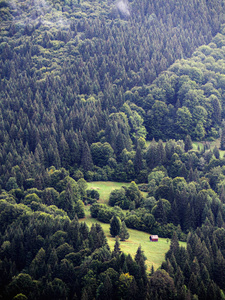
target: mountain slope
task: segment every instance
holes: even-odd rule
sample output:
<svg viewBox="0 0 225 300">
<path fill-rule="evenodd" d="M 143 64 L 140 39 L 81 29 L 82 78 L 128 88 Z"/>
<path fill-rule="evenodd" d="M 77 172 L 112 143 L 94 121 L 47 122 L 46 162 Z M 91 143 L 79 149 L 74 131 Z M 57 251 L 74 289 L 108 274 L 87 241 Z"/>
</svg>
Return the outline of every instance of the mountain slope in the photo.
<svg viewBox="0 0 225 300">
<path fill-rule="evenodd" d="M 120 1 L 116 2 L 96 1 L 28 1 L 1 1 L 1 26 L 0 49 L 1 87 L 0 100 L 1 132 L 0 136 L 1 148 L 1 166 L 2 186 L 4 186 L 10 176 L 15 176 L 15 166 L 22 170 L 22 178 L 29 178 L 51 166 L 70 168 L 73 173 L 80 165 L 84 171 L 92 170 L 92 160 L 90 152 L 91 145 L 96 142 L 107 143 L 105 155 L 118 159 L 124 148 L 131 151 L 139 138 L 146 138 L 146 131 L 143 125 L 145 119 L 150 138 L 159 135 L 151 133 L 151 123 L 145 115 L 145 111 L 136 106 L 143 106 L 147 112 L 151 105 L 144 107 L 142 97 L 146 97 L 150 91 L 142 88 L 145 84 L 149 85 L 157 76 L 178 58 L 190 56 L 194 49 L 201 44 L 208 43 L 217 32 L 224 20 L 224 9 L 223 1 L 179 1 L 179 4 L 171 0 L 164 5 L 164 1 Z M 130 103 L 118 111 L 127 99 Z"/>
</svg>

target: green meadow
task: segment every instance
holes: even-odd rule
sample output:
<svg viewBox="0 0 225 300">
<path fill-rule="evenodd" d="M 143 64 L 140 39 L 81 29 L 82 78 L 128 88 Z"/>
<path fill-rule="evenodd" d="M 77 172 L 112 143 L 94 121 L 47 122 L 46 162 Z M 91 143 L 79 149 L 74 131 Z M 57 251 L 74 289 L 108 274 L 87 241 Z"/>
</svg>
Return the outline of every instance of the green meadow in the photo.
<svg viewBox="0 0 225 300">
<path fill-rule="evenodd" d="M 165 260 L 165 254 L 169 249 L 170 244 L 170 240 L 165 238 L 159 238 L 159 242 L 150 242 L 149 238 L 149 234 L 138 230 L 128 229 L 130 236 L 128 240 L 123 242 L 120 241 L 120 247 L 123 252 L 127 254 L 131 254 L 134 257 L 139 246 L 140 245 L 147 259 L 146 264 L 149 272 L 153 264 L 155 270 L 160 267 L 161 263 Z M 99 223 L 102 227 L 106 235 L 108 241 L 109 247 L 113 250 L 115 242 L 115 238 L 111 237 L 109 229 L 109 224 L 102 223 L 95 219 L 91 218 L 90 214 L 89 207 L 86 207 L 85 210 L 86 217 L 80 221 L 85 221 L 90 228 L 93 223 Z M 180 245 L 185 246 L 186 243 L 180 241 Z"/>
<path fill-rule="evenodd" d="M 100 196 L 99 203 L 102 203 L 107 204 L 108 202 L 110 193 L 115 189 L 119 189 L 123 186 L 129 186 L 130 184 L 131 183 L 119 182 L 106 181 L 108 182 L 101 181 L 97 181 L 95 182 L 89 182 L 88 185 L 88 189 L 95 189 L 99 192 Z"/>
<path fill-rule="evenodd" d="M 138 248 L 140 245 L 147 259 L 146 263 L 148 271 L 150 271 L 153 264 L 155 270 L 160 267 L 165 258 L 165 253 L 169 250 L 170 244 L 170 240 L 165 238 L 159 238 L 159 242 L 150 242 L 149 238 L 150 234 L 141 231 L 130 229 L 128 229 L 130 235 L 129 239 L 123 242 L 120 241 L 120 247 L 123 252 L 127 254 L 130 254 L 134 257 Z M 119 188 L 123 186 L 129 186 L 130 183 L 112 182 L 104 182 L 101 181 L 97 182 L 88 182 L 88 188 L 97 189 L 100 194 L 100 198 L 99 202 L 106 204 L 108 203 L 109 196 L 112 190 Z M 99 223 L 102 227 L 106 235 L 108 241 L 109 247 L 113 250 L 115 242 L 115 238 L 111 237 L 109 229 L 109 224 L 102 223 L 95 219 L 90 217 L 90 206 L 85 206 L 85 213 L 86 217 L 80 221 L 85 221 L 90 228 L 93 223 Z M 186 243 L 180 241 L 180 245 L 185 246 Z"/>
<path fill-rule="evenodd" d="M 206 143 L 210 146 L 210 148 L 212 152 L 214 148 L 216 145 L 219 150 L 220 154 L 220 158 L 221 158 L 225 155 L 225 151 L 220 149 L 220 139 L 221 138 L 217 139 L 213 141 L 202 141 L 200 142 L 196 141 L 191 144 L 193 144 L 193 148 L 194 150 L 198 150 L 198 148 L 201 150 L 203 150 L 205 142 Z"/>
<path fill-rule="evenodd" d="M 101 203 L 108 204 L 109 197 L 111 192 L 115 189 L 119 189 L 123 186 L 124 186 L 128 187 L 130 184 L 130 182 L 118 182 L 106 181 L 108 182 L 102 181 L 96 181 L 94 182 L 88 182 L 88 189 L 95 189 L 99 192 L 100 196 L 100 198 L 98 202 Z M 147 194 L 148 193 L 142 192 L 143 196 L 145 197 Z"/>
</svg>

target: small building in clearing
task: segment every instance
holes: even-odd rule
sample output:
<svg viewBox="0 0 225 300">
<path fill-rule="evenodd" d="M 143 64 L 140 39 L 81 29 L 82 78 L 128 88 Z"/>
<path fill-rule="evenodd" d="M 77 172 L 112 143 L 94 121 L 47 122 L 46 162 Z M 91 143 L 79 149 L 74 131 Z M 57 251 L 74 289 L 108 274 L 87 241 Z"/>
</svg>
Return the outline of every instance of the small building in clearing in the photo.
<svg viewBox="0 0 225 300">
<path fill-rule="evenodd" d="M 150 241 L 154 242 L 158 242 L 158 235 L 151 235 L 149 239 L 150 239 Z"/>
</svg>

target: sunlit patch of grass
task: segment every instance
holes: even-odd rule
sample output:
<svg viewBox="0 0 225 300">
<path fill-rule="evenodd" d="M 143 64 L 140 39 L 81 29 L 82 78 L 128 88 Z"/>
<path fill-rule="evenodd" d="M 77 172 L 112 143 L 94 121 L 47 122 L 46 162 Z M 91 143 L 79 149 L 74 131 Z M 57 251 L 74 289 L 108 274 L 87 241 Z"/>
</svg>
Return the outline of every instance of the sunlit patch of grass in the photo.
<svg viewBox="0 0 225 300">
<path fill-rule="evenodd" d="M 89 182 L 88 185 L 88 189 L 95 189 L 99 192 L 100 196 L 100 198 L 99 202 L 102 203 L 107 204 L 108 202 L 110 193 L 115 189 L 119 189 L 123 186 L 128 186 L 131 184 L 129 183 L 120 182 L 104 181 L 97 181 L 95 182 Z"/>
<path fill-rule="evenodd" d="M 220 158 L 221 158 L 225 155 L 225 151 L 224 150 L 220 150 L 220 139 L 221 138 L 217 139 L 213 141 L 196 141 L 191 144 L 193 144 L 193 148 L 194 150 L 198 150 L 199 147 L 200 151 L 204 149 L 204 144 L 210 145 L 209 146 L 212 152 L 215 146 L 219 149 L 220 154 Z"/>
<path fill-rule="evenodd" d="M 146 262 L 147 270 L 150 271 L 153 264 L 155 270 L 160 267 L 162 263 L 165 259 L 165 253 L 169 250 L 170 244 L 170 240 L 165 238 L 159 238 L 159 242 L 150 242 L 149 238 L 149 234 L 138 230 L 128 229 L 130 236 L 128 240 L 124 242 L 120 241 L 120 247 L 123 252 L 127 254 L 131 254 L 132 257 L 134 257 L 138 248 L 140 245 L 147 259 Z M 80 221 L 85 221 L 90 228 L 93 223 L 97 223 L 101 225 L 106 235 L 110 249 L 112 250 L 114 249 L 115 239 L 110 234 L 110 225 L 98 221 L 90 216 L 90 212 L 89 207 L 85 206 L 85 211 L 86 217 Z M 180 241 L 180 245 L 185 246 L 186 243 Z"/>
</svg>

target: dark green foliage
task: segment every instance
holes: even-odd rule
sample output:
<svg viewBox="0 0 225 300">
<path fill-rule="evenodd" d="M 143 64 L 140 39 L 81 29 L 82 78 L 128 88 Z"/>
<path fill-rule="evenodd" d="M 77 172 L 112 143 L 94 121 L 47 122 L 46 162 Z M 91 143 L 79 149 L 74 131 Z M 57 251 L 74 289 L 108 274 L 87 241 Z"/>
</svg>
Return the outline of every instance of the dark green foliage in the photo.
<svg viewBox="0 0 225 300">
<path fill-rule="evenodd" d="M 214 298 L 222 299 L 220 288 L 224 289 L 222 281 L 223 276 L 221 272 L 224 266 L 224 258 L 217 246 L 215 240 L 208 236 L 209 232 L 209 228 L 203 225 L 202 229 L 198 228 L 195 233 L 189 233 L 187 244 L 187 249 L 183 249 L 179 246 L 176 235 L 174 235 L 172 240 L 170 249 L 166 256 L 170 258 L 163 265 L 163 269 L 165 269 L 174 280 L 175 285 L 177 289 L 177 295 L 179 299 L 182 299 L 183 290 L 182 286 L 185 284 L 189 288 L 191 295 L 197 295 L 199 299 L 208 299 L 208 293 Z M 213 236 L 216 232 L 211 226 L 211 233 Z M 208 244 L 206 249 L 205 240 Z"/>
<path fill-rule="evenodd" d="M 115 216 L 114 215 L 110 221 L 110 234 L 114 237 L 120 234 L 121 226 L 121 220 L 117 217 Z"/>
<path fill-rule="evenodd" d="M 222 150 L 224 150 L 225 148 L 225 128 L 223 125 L 222 130 L 221 137 L 220 148 Z"/>
<path fill-rule="evenodd" d="M 125 189 L 121 188 L 122 189 L 117 189 L 113 190 L 110 194 L 109 201 L 109 205 L 111 206 L 115 206 L 115 205 L 119 206 L 123 209 L 128 209 L 129 207 L 130 201 L 127 199 Z"/>
<path fill-rule="evenodd" d="M 187 248 L 179 247 L 177 233 L 173 234 L 170 249 L 166 256 L 167 260 L 163 265 L 161 271 L 152 272 L 149 280 L 146 273 L 145 258 L 140 246 L 135 256 L 135 261 L 129 256 L 122 255 L 117 238 L 112 255 L 109 250 L 104 232 L 98 224 L 92 225 L 90 231 L 84 223 L 79 223 L 76 217 L 72 220 L 56 211 L 40 212 L 33 212 L 25 205 L 21 207 L 17 203 L 7 203 L 5 199 L 0 201 L 1 206 L 0 221 L 5 225 L 1 227 L 1 238 L 2 242 L 0 256 L 1 278 L 1 291 L 4 298 L 25 297 L 31 297 L 37 299 L 44 299 L 49 295 L 63 299 L 73 293 L 80 297 L 95 297 L 100 299 L 107 294 L 109 298 L 115 299 L 121 295 L 125 296 L 125 291 L 128 298 L 132 291 L 132 299 L 145 299 L 149 295 L 156 298 L 158 294 L 167 299 L 172 299 L 176 289 L 177 298 L 182 300 L 185 293 L 196 294 L 200 298 L 209 294 L 216 299 L 221 299 L 220 289 L 224 290 L 224 229 L 213 230 L 212 225 L 205 225 L 194 233 L 189 233 Z M 148 219 L 146 214 L 142 218 L 142 208 L 138 208 L 135 216 L 141 226 Z M 155 230 L 163 237 L 162 229 L 170 237 L 168 224 Z M 173 183 L 175 191 L 186 182 L 177 178 Z M 112 217 L 111 228 L 114 222 L 120 225 L 119 217 Z M 11 216 L 6 223 L 4 217 L 7 209 Z M 53 276 L 47 283 L 44 279 L 46 274 Z M 121 226 L 113 226 L 121 231 L 125 223 L 123 221 Z M 11 262 L 9 262 L 9 257 L 15 266 L 10 270 Z M 181 230 L 177 226 L 176 231 L 180 236 Z M 184 284 L 189 288 L 189 292 L 184 290 Z M 91 207 L 101 207 L 98 203 Z"/>
<path fill-rule="evenodd" d="M 99 192 L 97 190 L 93 189 L 89 190 L 86 190 L 86 193 L 87 197 L 86 195 L 87 203 L 89 203 L 91 204 L 97 201 L 98 199 L 99 201 L 100 196 Z"/>
<path fill-rule="evenodd" d="M 113 285 L 111 281 L 111 280 L 107 274 L 105 278 L 105 279 L 99 286 L 97 290 L 97 295 L 96 299 L 102 300 L 107 299 L 112 300 L 113 298 Z"/>
<path fill-rule="evenodd" d="M 142 169 L 143 167 L 143 158 L 140 146 L 138 144 L 137 150 L 136 148 L 136 153 L 134 159 L 134 167 L 136 175 L 138 175 Z"/>
<path fill-rule="evenodd" d="M 132 181 L 130 185 L 127 189 L 126 192 L 126 196 L 129 200 L 131 202 L 135 202 L 135 207 L 137 208 L 141 206 L 143 198 L 139 189 L 138 188 L 138 187 L 135 182 Z"/>
<path fill-rule="evenodd" d="M 92 170 L 93 166 L 92 156 L 90 150 L 90 149 L 87 142 L 85 142 L 83 149 L 81 160 L 81 166 L 85 172 L 90 171 Z"/>
<path fill-rule="evenodd" d="M 195 139 L 201 139 L 205 137 L 217 138 L 224 113 L 222 102 L 223 88 L 222 65 L 223 57 L 220 52 L 223 44 L 223 32 L 215 36 L 221 26 L 224 9 L 221 0 L 198 4 L 181 1 L 178 6 L 169 1 L 165 10 L 163 1 L 158 3 L 136 0 L 128 4 L 126 17 L 113 2 L 105 6 L 105 1 L 89 3 L 77 1 L 50 1 L 44 9 L 40 8 L 42 20 L 30 0 L 24 4 L 16 3 L 15 7 L 5 1 L 1 2 L 0 18 L 2 22 L 0 47 L 1 83 L 0 109 L 1 115 L 1 186 L 9 190 L 16 188 L 46 187 L 45 168 L 53 165 L 57 168 L 64 167 L 79 180 L 78 168 L 83 169 L 85 178 L 97 180 L 107 179 L 146 181 L 147 175 L 144 150 L 146 134 L 152 139 L 184 138 L 188 134 Z M 169 155 L 168 149 L 160 140 L 156 148 L 147 151 L 146 159 L 147 165 L 151 170 L 158 164 L 165 164 L 165 156 Z M 125 148 L 129 153 L 135 148 L 129 159 L 129 165 L 119 165 L 122 160 L 121 156 Z M 183 57 L 190 57 L 197 47 L 211 42 L 213 37 L 213 45 L 201 46 L 190 60 L 176 60 Z M 218 74 L 213 85 L 209 78 L 213 76 L 210 72 Z M 108 164 L 114 160 L 114 166 L 109 169 Z M 215 69 L 212 65 L 220 60 L 219 64 Z M 105 170 L 93 169 L 94 165 Z M 160 74 L 170 66 L 169 71 Z M 174 34 L 178 27 L 179 34 Z M 159 74 L 159 79 L 152 83 Z"/>
<path fill-rule="evenodd" d="M 213 112 L 212 116 L 212 120 L 214 124 L 220 124 L 221 122 L 221 111 L 222 111 L 220 102 L 216 95 L 211 95 L 210 98 L 210 100 L 212 104 Z"/>
<path fill-rule="evenodd" d="M 179 243 L 178 239 L 177 234 L 178 233 L 174 232 L 171 240 L 170 247 L 169 251 L 167 252 L 166 257 L 170 259 L 173 254 L 176 258 L 178 255 L 179 247 Z"/>
<path fill-rule="evenodd" d="M 125 240 L 129 239 L 129 233 L 127 229 L 126 225 L 124 221 L 122 221 L 119 235 L 121 241 L 125 241 Z"/>
<path fill-rule="evenodd" d="M 6 190 L 8 191 L 12 189 L 17 189 L 18 187 L 16 180 L 16 178 L 14 177 L 10 177 L 6 184 Z"/>
<path fill-rule="evenodd" d="M 150 296 L 154 298 L 155 300 L 158 296 L 159 297 L 162 299 L 174 299 L 175 287 L 173 280 L 165 270 L 158 270 L 152 274 L 150 281 Z"/>
<path fill-rule="evenodd" d="M 109 223 L 113 216 L 117 216 L 121 219 L 124 219 L 124 213 L 121 208 L 117 206 L 113 208 L 110 208 L 109 206 L 101 204 L 95 203 L 91 206 L 90 210 L 91 212 L 91 216 L 98 219 L 100 221 L 105 223 Z"/>
<path fill-rule="evenodd" d="M 117 236 L 116 239 L 114 246 L 114 249 L 112 253 L 113 256 L 117 256 L 117 255 L 121 254 L 120 243 L 119 244 L 119 239 Z"/>
<path fill-rule="evenodd" d="M 99 142 L 97 143 L 93 143 L 91 146 L 91 151 L 93 162 L 96 165 L 100 167 L 102 167 L 108 164 L 108 162 L 109 158 L 113 157 L 113 150 L 109 143 L 105 143 L 103 144 Z"/>
<path fill-rule="evenodd" d="M 0 230 L 0 299 L 170 299 L 221 299 L 225 291 L 224 264 L 224 191 L 225 181 L 224 160 L 216 147 L 210 151 L 210 141 L 218 138 L 221 132 L 221 150 L 225 150 L 224 111 L 224 6 L 222 0 L 202 1 L 171 1 L 135 0 L 122 3 L 126 10 L 121 9 L 120 2 L 92 1 L 51 1 L 33 4 L 30 0 L 9 2 L 2 0 L 0 4 L 1 35 L 0 44 Z M 114 191 L 110 196 L 110 207 L 97 204 L 91 206 L 91 215 L 101 221 L 111 223 L 112 236 L 120 234 L 121 239 L 127 238 L 126 226 L 172 238 L 170 249 L 162 269 L 152 273 L 149 280 L 146 274 L 143 254 L 139 248 L 135 260 L 121 253 L 117 241 L 113 254 L 109 250 L 104 233 L 99 225 L 93 225 L 90 230 L 76 219 L 84 217 L 84 203 L 91 204 L 99 199 L 99 193 L 94 190 L 87 190 L 86 180 L 106 180 L 133 181 L 129 187 Z M 192 150 L 192 140 L 208 139 L 202 150 Z M 179 248 L 177 237 L 184 240 L 189 230 L 187 249 Z M 144 183 L 149 201 L 145 200 L 136 183 Z M 152 141 L 146 150 L 146 136 Z M 126 214 L 121 209 L 130 209 Z"/>
<path fill-rule="evenodd" d="M 74 208 L 74 211 L 78 218 L 83 218 L 85 217 L 84 206 L 83 202 L 80 200 L 78 200 Z"/>
<path fill-rule="evenodd" d="M 170 203 L 167 200 L 163 199 L 159 199 L 154 207 L 153 206 L 152 213 L 157 221 L 162 224 L 165 224 L 167 221 L 167 216 L 169 213 L 171 209 Z"/>
<path fill-rule="evenodd" d="M 185 138 L 185 143 L 184 148 L 185 152 L 187 152 L 193 148 L 192 143 L 192 141 L 190 135 L 187 135 Z"/>
<path fill-rule="evenodd" d="M 134 203 L 135 207 L 137 208 L 141 206 L 142 204 L 143 198 L 139 189 L 135 182 L 132 181 L 128 188 L 124 187 L 120 188 L 122 189 L 117 189 L 113 190 L 110 194 L 109 201 L 109 205 L 112 206 L 116 206 L 116 205 L 122 208 L 123 209 L 127 209 L 130 207 L 131 203 Z"/>
<path fill-rule="evenodd" d="M 213 153 L 216 159 L 219 159 L 220 157 L 220 153 L 218 148 L 217 147 L 216 145 L 213 150 Z"/>
</svg>

